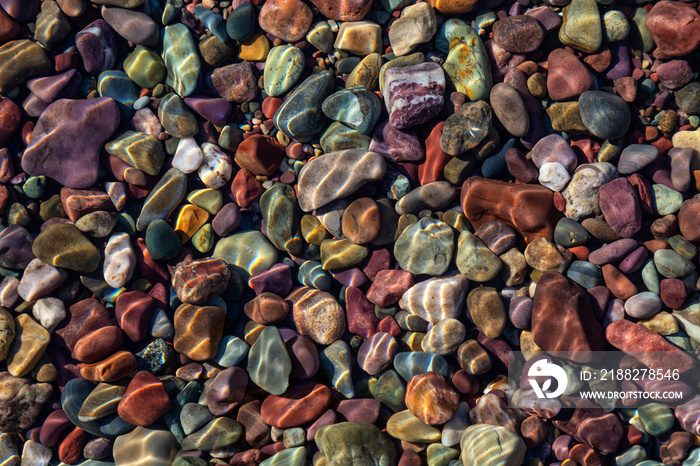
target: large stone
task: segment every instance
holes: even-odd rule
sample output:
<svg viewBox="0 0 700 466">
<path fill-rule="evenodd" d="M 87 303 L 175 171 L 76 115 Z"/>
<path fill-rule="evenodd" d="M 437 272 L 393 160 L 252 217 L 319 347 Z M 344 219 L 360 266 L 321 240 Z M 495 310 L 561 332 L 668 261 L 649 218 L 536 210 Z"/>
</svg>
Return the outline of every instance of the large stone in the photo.
<svg viewBox="0 0 700 466">
<path fill-rule="evenodd" d="M 566 352 L 569 358 L 578 362 L 589 362 L 592 356 L 590 351 L 602 351 L 605 346 L 602 329 L 595 317 L 588 294 L 580 287 L 558 272 L 548 271 L 543 274 L 538 281 L 534 296 L 532 312 L 532 335 L 535 343 L 545 351 Z"/>
<path fill-rule="evenodd" d="M 97 269 L 100 259 L 100 252 L 73 224 L 57 223 L 48 227 L 38 235 L 33 244 L 32 249 L 35 256 L 48 264 L 82 273 L 89 273 Z"/>
<path fill-rule="evenodd" d="M 248 367 L 247 371 L 252 381 L 267 392 L 276 395 L 282 395 L 287 389 L 289 385 L 289 379 L 292 369 L 292 363 L 284 343 L 278 329 L 272 325 L 263 329 L 258 338 L 251 348 L 248 357 Z"/>
<path fill-rule="evenodd" d="M 37 383 L 33 384 L 27 379 L 13 376 L 3 371 L 0 375 L 0 431 L 10 433 L 16 433 L 27 429 L 33 425 L 38 414 L 51 395 L 52 391 L 51 383 Z"/>
<path fill-rule="evenodd" d="M 390 124 L 396 128 L 401 129 L 422 124 L 428 121 L 441 110 L 444 102 L 445 76 L 443 69 L 435 63 L 428 63 L 389 69 L 384 74 L 383 94 L 386 107 L 389 114 Z"/>
<path fill-rule="evenodd" d="M 244 279 L 248 279 L 252 275 L 256 275 L 266 271 L 272 267 L 277 261 L 278 254 L 277 250 L 261 232 L 257 231 L 242 231 L 225 237 L 219 240 L 216 245 L 213 252 L 212 257 L 223 260 L 234 268 Z"/>
<path fill-rule="evenodd" d="M 217 354 L 219 345 L 223 332 L 223 326 L 225 319 L 225 311 L 221 308 L 214 306 L 200 306 L 188 304 L 182 304 L 176 309 L 174 317 L 175 334 L 173 346 L 176 351 L 184 354 L 191 359 L 197 361 L 202 361 L 212 358 Z"/>
<path fill-rule="evenodd" d="M 698 48 L 700 44 L 700 14 L 692 7 L 682 2 L 676 2 L 663 0 L 655 4 L 647 16 L 645 24 L 656 46 L 654 56 L 660 60 L 688 55 Z"/>
<path fill-rule="evenodd" d="M 297 188 L 299 205 L 305 213 L 324 206 L 337 199 L 346 197 L 358 190 L 361 186 L 368 182 L 380 179 L 384 176 L 386 165 L 383 157 L 377 153 L 360 150 L 349 150 L 320 156 L 305 164 L 299 175 L 299 180 Z"/>
<path fill-rule="evenodd" d="M 551 240 L 557 223 L 561 215 L 554 206 L 552 191 L 541 186 L 524 184 L 516 184 L 483 178 L 474 176 L 466 180 L 462 187 L 460 202 L 465 214 L 476 229 L 485 223 L 494 220 L 500 220 L 513 227 L 529 241 L 539 237 L 544 237 Z"/>
<path fill-rule="evenodd" d="M 194 92 L 199 78 L 201 65 L 199 55 L 196 50 L 191 34 L 190 29 L 182 23 L 177 23 L 165 27 L 163 31 L 163 59 L 167 70 L 167 74 L 165 82 L 170 86 L 182 97 L 188 96 Z"/>
<path fill-rule="evenodd" d="M 307 5 L 300 0 L 271 0 L 265 2 L 259 14 L 259 23 L 261 28 L 265 31 L 285 41 L 294 43 L 303 39 L 311 24 L 313 17 L 311 10 Z"/>
<path fill-rule="evenodd" d="M 330 71 L 323 71 L 307 78 L 289 94 L 277 111 L 272 119 L 275 126 L 289 137 L 299 142 L 308 142 L 325 127 L 327 120 L 321 109 L 323 101 L 333 93 L 334 80 L 333 75 Z"/>
<path fill-rule="evenodd" d="M 594 53 L 601 47 L 603 35 L 601 17 L 598 8 L 598 3 L 594 0 L 574 0 L 564 9 L 563 20 L 559 33 L 559 38 L 562 43 L 580 51 L 591 54 Z"/>
<path fill-rule="evenodd" d="M 380 431 L 375 425 L 355 422 L 343 422 L 322 427 L 316 432 L 314 438 L 320 453 L 325 457 L 327 466 L 387 466 L 396 464 L 397 456 L 394 446 Z"/>
<path fill-rule="evenodd" d="M 300 334 L 308 336 L 317 343 L 323 345 L 328 345 L 339 339 L 345 331 L 345 311 L 332 294 L 322 291 L 307 287 L 303 287 L 291 293 L 286 299 L 292 302 L 292 314 L 297 330 Z"/>
<path fill-rule="evenodd" d="M 61 99 L 50 105 L 41 115 L 31 135 L 30 142 L 22 158 L 22 167 L 29 175 L 46 175 L 66 187 L 80 189 L 93 185 L 97 179 L 99 170 L 99 154 L 104 144 L 113 134 L 120 122 L 119 110 L 115 101 L 110 98 L 97 98 L 86 100 L 77 100 Z"/>
<path fill-rule="evenodd" d="M 51 73 L 52 66 L 43 48 L 34 42 L 29 40 L 15 40 L 3 44 L 0 48 L 0 92 L 7 93 L 13 89 L 23 84 L 30 79 L 39 76 L 45 76 Z"/>
<path fill-rule="evenodd" d="M 404 230 L 396 241 L 394 248 L 394 255 L 402 269 L 415 274 L 426 274 L 436 276 L 443 275 L 447 270 L 452 260 L 454 245 L 454 232 L 450 226 L 436 219 L 425 217 Z"/>
</svg>

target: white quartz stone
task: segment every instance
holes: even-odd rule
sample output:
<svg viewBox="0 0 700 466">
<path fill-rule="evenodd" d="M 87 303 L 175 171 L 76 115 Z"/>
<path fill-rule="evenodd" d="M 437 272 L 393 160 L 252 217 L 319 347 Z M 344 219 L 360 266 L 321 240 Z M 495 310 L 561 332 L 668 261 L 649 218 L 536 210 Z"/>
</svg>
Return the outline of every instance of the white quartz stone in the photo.
<svg viewBox="0 0 700 466">
<path fill-rule="evenodd" d="M 121 288 L 131 279 L 137 262 L 135 252 L 131 243 L 128 233 L 115 233 L 110 238 L 105 248 L 105 257 L 103 270 L 105 282 L 112 288 Z"/>
</svg>

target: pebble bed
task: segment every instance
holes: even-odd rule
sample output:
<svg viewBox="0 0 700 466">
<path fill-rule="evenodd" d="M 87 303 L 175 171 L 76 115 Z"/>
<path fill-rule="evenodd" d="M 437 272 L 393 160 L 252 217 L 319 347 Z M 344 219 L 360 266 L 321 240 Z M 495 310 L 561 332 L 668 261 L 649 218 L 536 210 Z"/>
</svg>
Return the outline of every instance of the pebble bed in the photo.
<svg viewBox="0 0 700 466">
<path fill-rule="evenodd" d="M 700 18 L 697 1 L 597 0 L 200 0 L 0 0 L 0 465 L 174 466 L 226 464 L 240 466 L 609 466 L 700 466 L 700 283 L 697 270 L 700 229 Z M 627 391 L 678 390 L 682 399 L 611 403 L 534 402 L 529 386 L 508 377 L 507 365 L 519 351 L 528 359 L 554 350 L 579 355 L 601 350 L 627 354 L 626 367 L 679 371 L 684 379 L 623 381 Z"/>
</svg>

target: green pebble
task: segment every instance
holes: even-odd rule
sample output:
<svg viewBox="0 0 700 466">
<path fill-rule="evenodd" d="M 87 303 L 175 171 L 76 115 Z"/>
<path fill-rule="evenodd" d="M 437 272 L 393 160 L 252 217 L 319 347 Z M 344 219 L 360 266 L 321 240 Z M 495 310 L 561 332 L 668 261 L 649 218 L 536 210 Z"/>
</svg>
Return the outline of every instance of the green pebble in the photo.
<svg viewBox="0 0 700 466">
<path fill-rule="evenodd" d="M 652 292 L 658 295 L 660 294 L 660 280 L 658 272 L 653 259 L 648 259 L 643 268 L 641 273 L 642 279 L 647 289 Z"/>
<path fill-rule="evenodd" d="M 171 227 L 162 218 L 151 222 L 146 231 L 145 238 L 146 246 L 151 256 L 155 260 L 168 260 L 174 258 L 180 252 L 181 244 L 177 235 Z"/>
<path fill-rule="evenodd" d="M 32 199 L 36 199 L 41 198 L 44 194 L 46 186 L 46 177 L 42 175 L 38 176 L 33 176 L 28 178 L 25 182 L 23 186 L 23 190 L 25 195 Z"/>
<path fill-rule="evenodd" d="M 124 59 L 123 67 L 129 78 L 142 88 L 152 89 L 164 80 L 167 73 L 167 70 L 161 57 L 152 51 L 140 45 Z"/>
<path fill-rule="evenodd" d="M 672 410 L 666 406 L 658 403 L 651 403 L 641 407 L 637 411 L 637 415 L 642 427 L 642 431 L 654 436 L 659 436 L 671 429 L 675 421 L 675 418 Z"/>
<path fill-rule="evenodd" d="M 658 184 L 654 184 L 652 187 L 652 205 L 655 213 L 661 216 L 663 216 L 677 213 L 680 209 L 681 205 L 683 202 L 683 197 L 681 193 L 664 185 Z"/>
<path fill-rule="evenodd" d="M 210 223 L 207 223 L 200 228 L 191 238 L 192 245 L 201 253 L 208 253 L 212 248 L 214 244 L 214 234 L 213 229 Z"/>
<path fill-rule="evenodd" d="M 31 217 L 27 208 L 23 205 L 19 203 L 13 203 L 10 208 L 7 214 L 7 225 L 18 225 L 23 227 L 27 227 L 31 225 L 32 221 Z"/>
</svg>

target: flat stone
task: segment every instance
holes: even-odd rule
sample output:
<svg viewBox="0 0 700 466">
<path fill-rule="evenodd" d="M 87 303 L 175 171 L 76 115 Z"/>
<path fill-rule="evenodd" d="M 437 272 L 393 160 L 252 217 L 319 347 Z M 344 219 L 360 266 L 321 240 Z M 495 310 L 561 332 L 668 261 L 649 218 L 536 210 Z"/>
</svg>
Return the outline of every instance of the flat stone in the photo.
<svg viewBox="0 0 700 466">
<path fill-rule="evenodd" d="M 43 230 L 33 243 L 32 250 L 35 256 L 48 264 L 82 273 L 89 273 L 97 269 L 100 259 L 100 254 L 96 247 L 74 226 L 70 224 L 54 224 Z"/>
<path fill-rule="evenodd" d="M 276 127 L 290 138 L 302 143 L 309 141 L 325 127 L 326 118 L 322 111 L 321 107 L 324 100 L 333 93 L 333 74 L 328 71 L 323 71 L 307 78 L 290 93 L 274 115 L 273 122 Z"/>
<path fill-rule="evenodd" d="M 145 462 L 153 466 L 168 466 L 172 464 L 179 449 L 179 445 L 174 435 L 165 430 L 159 430 L 147 429 L 138 425 L 133 431 L 117 437 L 114 443 L 113 452 L 115 463 L 125 466 L 136 466 Z"/>
<path fill-rule="evenodd" d="M 32 78 L 49 74 L 52 67 L 48 58 L 43 48 L 34 42 L 29 40 L 15 40 L 4 43 L 0 48 L 0 92 L 5 93 L 23 84 L 28 80 Z"/>
<path fill-rule="evenodd" d="M 461 454 L 461 460 L 465 466 L 499 465 L 510 466 L 516 466 L 522 463 L 527 450 L 525 443 L 521 438 L 504 427 L 485 424 L 478 424 L 467 427 L 460 440 Z"/>
<path fill-rule="evenodd" d="M 438 220 L 426 217 L 404 230 L 396 241 L 394 248 L 394 254 L 401 268 L 414 274 L 427 274 L 435 276 L 443 275 L 447 270 L 452 259 L 454 244 L 454 236 L 452 228 Z"/>
<path fill-rule="evenodd" d="M 252 381 L 267 392 L 276 395 L 282 395 L 287 389 L 289 385 L 289 378 L 291 371 L 291 360 L 279 332 L 275 327 L 271 326 L 265 328 L 251 348 L 248 357 L 248 367 L 247 371 Z"/>
<path fill-rule="evenodd" d="M 252 275 L 256 275 L 267 271 L 277 260 L 277 250 L 261 232 L 257 231 L 242 231 L 222 238 L 216 244 L 212 257 L 218 259 L 222 259 L 228 264 L 235 267 L 235 269 L 244 279 L 248 279 Z"/>
<path fill-rule="evenodd" d="M 425 123 L 438 113 L 442 107 L 444 99 L 445 81 L 444 73 L 441 67 L 434 63 L 424 63 L 417 65 L 388 69 L 385 74 L 385 82 L 383 90 L 383 94 L 391 125 L 398 129 L 403 129 Z"/>
<path fill-rule="evenodd" d="M 167 71 L 165 83 L 172 87 L 181 97 L 186 97 L 193 93 L 199 77 L 201 65 L 190 31 L 184 24 L 178 23 L 164 27 L 163 44 L 163 58 Z"/>
<path fill-rule="evenodd" d="M 631 120 L 630 112 L 628 104 L 621 98 L 612 94 L 600 91 L 586 91 L 579 97 L 579 111 L 583 122 L 587 129 L 594 135 L 602 139 L 611 139 L 623 137 L 629 128 Z M 588 0 L 575 0 L 578 1 L 590 1 Z"/>
<path fill-rule="evenodd" d="M 175 310 L 174 322 L 175 330 L 174 347 L 177 352 L 182 353 L 196 361 L 202 361 L 214 357 L 218 351 L 218 346 L 222 336 L 225 311 L 219 307 L 211 306 L 200 306 L 188 304 L 183 304 Z"/>
<path fill-rule="evenodd" d="M 381 433 L 377 427 L 371 424 L 355 422 L 344 422 L 322 427 L 316 432 L 315 441 L 328 466 L 341 466 L 347 464 L 347 459 L 351 457 L 353 462 L 369 466 L 379 466 L 389 464 L 394 464 L 397 460 L 397 455 L 394 447 L 388 439 Z"/>
</svg>

